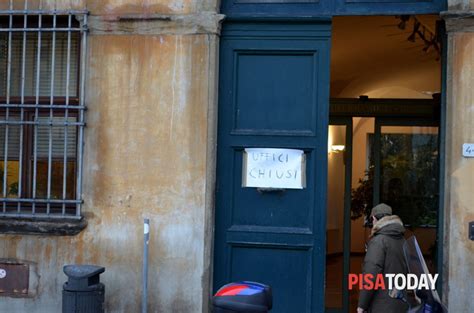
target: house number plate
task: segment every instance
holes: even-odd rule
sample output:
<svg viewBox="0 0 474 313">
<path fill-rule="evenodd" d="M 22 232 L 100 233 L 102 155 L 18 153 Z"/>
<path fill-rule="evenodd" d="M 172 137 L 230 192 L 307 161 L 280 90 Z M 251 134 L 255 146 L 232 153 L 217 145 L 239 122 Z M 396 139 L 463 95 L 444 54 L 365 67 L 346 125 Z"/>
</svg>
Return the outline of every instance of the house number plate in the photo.
<svg viewBox="0 0 474 313">
<path fill-rule="evenodd" d="M 464 143 L 463 146 L 463 156 L 466 157 L 474 158 L 474 143 Z"/>
</svg>

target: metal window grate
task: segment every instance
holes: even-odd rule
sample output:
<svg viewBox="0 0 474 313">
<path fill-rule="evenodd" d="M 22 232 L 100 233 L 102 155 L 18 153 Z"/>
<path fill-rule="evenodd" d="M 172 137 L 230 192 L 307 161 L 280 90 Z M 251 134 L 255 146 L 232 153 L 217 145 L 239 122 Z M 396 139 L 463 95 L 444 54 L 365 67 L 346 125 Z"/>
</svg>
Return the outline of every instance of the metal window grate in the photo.
<svg viewBox="0 0 474 313">
<path fill-rule="evenodd" d="M 0 217 L 81 218 L 81 206 L 82 160 L 84 125 L 84 93 L 87 34 L 87 12 L 75 10 L 66 11 L 28 10 L 28 0 L 24 0 L 24 8 L 14 8 L 14 1 L 10 0 L 9 10 L 0 11 Z"/>
</svg>

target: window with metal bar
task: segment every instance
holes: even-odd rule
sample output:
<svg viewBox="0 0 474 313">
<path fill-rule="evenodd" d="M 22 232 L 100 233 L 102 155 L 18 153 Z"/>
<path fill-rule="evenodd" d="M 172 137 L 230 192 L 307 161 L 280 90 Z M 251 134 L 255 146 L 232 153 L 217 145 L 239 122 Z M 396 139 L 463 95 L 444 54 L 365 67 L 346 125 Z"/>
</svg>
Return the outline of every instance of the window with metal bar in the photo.
<svg viewBox="0 0 474 313">
<path fill-rule="evenodd" d="M 9 11 L 0 11 L 0 217 L 81 218 L 82 151 L 84 126 L 84 80 L 87 25 L 87 13 L 82 11 L 29 11 L 26 6 L 24 10 L 14 10 L 12 4 Z"/>
</svg>

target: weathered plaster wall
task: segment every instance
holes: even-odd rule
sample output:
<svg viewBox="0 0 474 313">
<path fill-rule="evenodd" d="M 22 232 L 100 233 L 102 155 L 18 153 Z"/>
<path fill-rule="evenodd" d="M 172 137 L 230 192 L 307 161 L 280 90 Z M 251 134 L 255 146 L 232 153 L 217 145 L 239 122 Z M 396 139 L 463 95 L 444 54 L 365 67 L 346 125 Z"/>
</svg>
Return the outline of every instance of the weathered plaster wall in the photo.
<svg viewBox="0 0 474 313">
<path fill-rule="evenodd" d="M 25 260 L 35 263 L 36 286 L 31 299 L 1 298 L 0 312 L 33 313 L 60 312 L 62 283 L 67 279 L 61 270 L 64 264 L 98 264 L 106 267 L 106 271 L 101 277 L 106 286 L 106 312 L 140 312 L 143 227 L 143 218 L 150 217 L 151 229 L 149 264 L 149 312 L 208 312 L 210 288 L 215 160 L 218 29 L 211 30 L 209 25 L 200 18 L 201 11 L 215 10 L 217 3 L 213 0 L 94 1 L 90 0 L 43 1 L 41 6 L 59 9 L 87 8 L 98 22 L 114 20 L 114 26 L 106 31 L 91 27 L 88 50 L 86 114 L 83 185 L 84 213 L 90 225 L 76 237 L 22 236 L 0 235 L 1 257 Z M 122 22 L 115 17 L 136 14 L 165 15 L 170 14 L 178 18 L 178 22 L 150 18 L 143 23 L 121 28 Z M 210 12 L 205 12 L 205 20 L 214 19 L 217 26 L 220 17 Z M 192 27 L 203 23 L 208 26 Z M 22 5 L 24 0 L 15 2 Z"/>
<path fill-rule="evenodd" d="M 474 91 L 472 87 L 474 83 L 474 33 L 457 31 L 449 33 L 448 50 L 447 122 L 446 129 L 446 149 L 445 232 L 444 263 L 445 261 L 444 297 L 448 302 L 450 312 L 471 312 L 474 305 L 472 294 L 474 287 L 474 242 L 468 239 L 468 222 L 474 221 L 474 159 L 464 158 L 462 154 L 462 143 L 474 143 Z M 459 21 L 464 24 L 467 21 Z"/>
<path fill-rule="evenodd" d="M 204 254 L 205 232 L 205 215 L 208 100 L 209 96 L 209 53 L 213 45 L 208 35 L 195 36 L 91 36 L 90 82 L 89 95 L 88 132 L 86 138 L 85 183 L 84 199 L 89 212 L 94 215 L 89 228 L 96 238 L 95 256 L 98 264 L 108 264 L 113 276 L 108 279 L 111 288 L 108 300 L 110 311 L 137 311 L 140 271 L 142 217 L 151 217 L 150 283 L 151 307 L 158 311 L 199 312 L 202 306 L 203 283 L 207 283 L 204 270 L 209 266 Z M 135 282 L 135 298 L 128 296 L 127 282 Z"/>
<path fill-rule="evenodd" d="M 47 9 L 65 10 L 72 9 L 87 9 L 94 15 L 110 15 L 133 14 L 187 14 L 205 11 L 209 11 L 216 12 L 218 7 L 218 0 L 128 0 L 28 0 L 28 9 L 36 9 L 40 8 Z M 24 9 L 25 0 L 12 0 L 14 9 Z M 9 8 L 10 0 L 4 0 L 0 2 L 0 11 Z"/>
<path fill-rule="evenodd" d="M 468 9 L 470 4 L 470 0 L 449 0 L 448 2 L 448 6 L 450 10 L 461 10 Z"/>
</svg>

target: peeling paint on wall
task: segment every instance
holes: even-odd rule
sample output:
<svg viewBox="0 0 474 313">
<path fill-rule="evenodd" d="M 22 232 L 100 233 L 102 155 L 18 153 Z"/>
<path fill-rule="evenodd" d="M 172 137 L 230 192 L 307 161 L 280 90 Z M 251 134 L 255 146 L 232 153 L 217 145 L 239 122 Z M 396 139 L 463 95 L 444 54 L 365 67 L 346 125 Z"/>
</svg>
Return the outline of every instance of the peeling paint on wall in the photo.
<svg viewBox="0 0 474 313">
<path fill-rule="evenodd" d="M 142 13 L 155 14 L 159 13 L 164 14 L 188 14 L 194 12 L 205 10 L 210 11 L 218 6 L 215 0 L 175 0 L 171 1 L 167 0 L 28 0 L 28 5 L 29 9 L 37 9 L 39 8 L 53 10 L 88 9 L 94 15 L 109 15 L 132 14 L 138 14 Z M 24 9 L 24 0 L 13 0 L 14 9 Z M 8 8 L 10 0 L 5 0 L 0 3 L 0 10 Z"/>
<path fill-rule="evenodd" d="M 474 287 L 472 272 L 474 265 L 474 242 L 469 240 L 468 233 L 468 223 L 474 220 L 474 194 L 472 190 L 474 183 L 474 160 L 462 157 L 462 144 L 468 142 L 474 142 L 474 113 L 472 109 L 474 98 L 473 83 L 474 55 L 473 51 L 474 43 L 474 33 L 456 33 L 450 34 L 450 55 L 449 64 L 447 120 L 446 134 L 447 150 L 446 161 L 447 203 L 446 207 L 447 213 L 447 243 L 445 252 L 447 265 L 447 280 L 448 291 L 447 295 L 449 310 L 455 312 L 468 312 L 473 305 L 471 292 Z"/>
<path fill-rule="evenodd" d="M 96 35 L 92 33 L 89 38 L 86 103 L 88 109 L 86 116 L 83 186 L 83 213 L 88 221 L 88 227 L 77 236 L 65 237 L 0 235 L 0 257 L 27 260 L 36 266 L 35 270 L 37 281 L 34 296 L 25 300 L 1 298 L 0 311 L 37 313 L 60 312 L 62 285 L 67 279 L 62 270 L 65 264 L 94 264 L 107 267 L 101 279 L 105 286 L 107 312 L 138 312 L 140 307 L 143 227 L 143 217 L 150 218 L 149 295 L 149 312 L 201 312 L 207 305 L 210 283 L 209 272 L 211 247 L 205 243 L 211 234 L 207 229 L 213 222 L 207 220 L 213 195 L 213 183 L 214 155 L 210 155 L 213 132 L 209 132 L 209 125 L 215 122 L 214 95 L 217 49 L 215 34 L 150 35 L 122 34 Z M 199 7 L 200 1 L 171 1 L 161 0 L 139 1 L 100 1 L 84 0 L 56 1 L 42 0 L 42 8 L 87 8 L 93 15 L 111 15 L 144 13 L 169 14 L 188 13 Z M 24 1 L 15 1 L 16 5 L 22 5 Z"/>
</svg>

